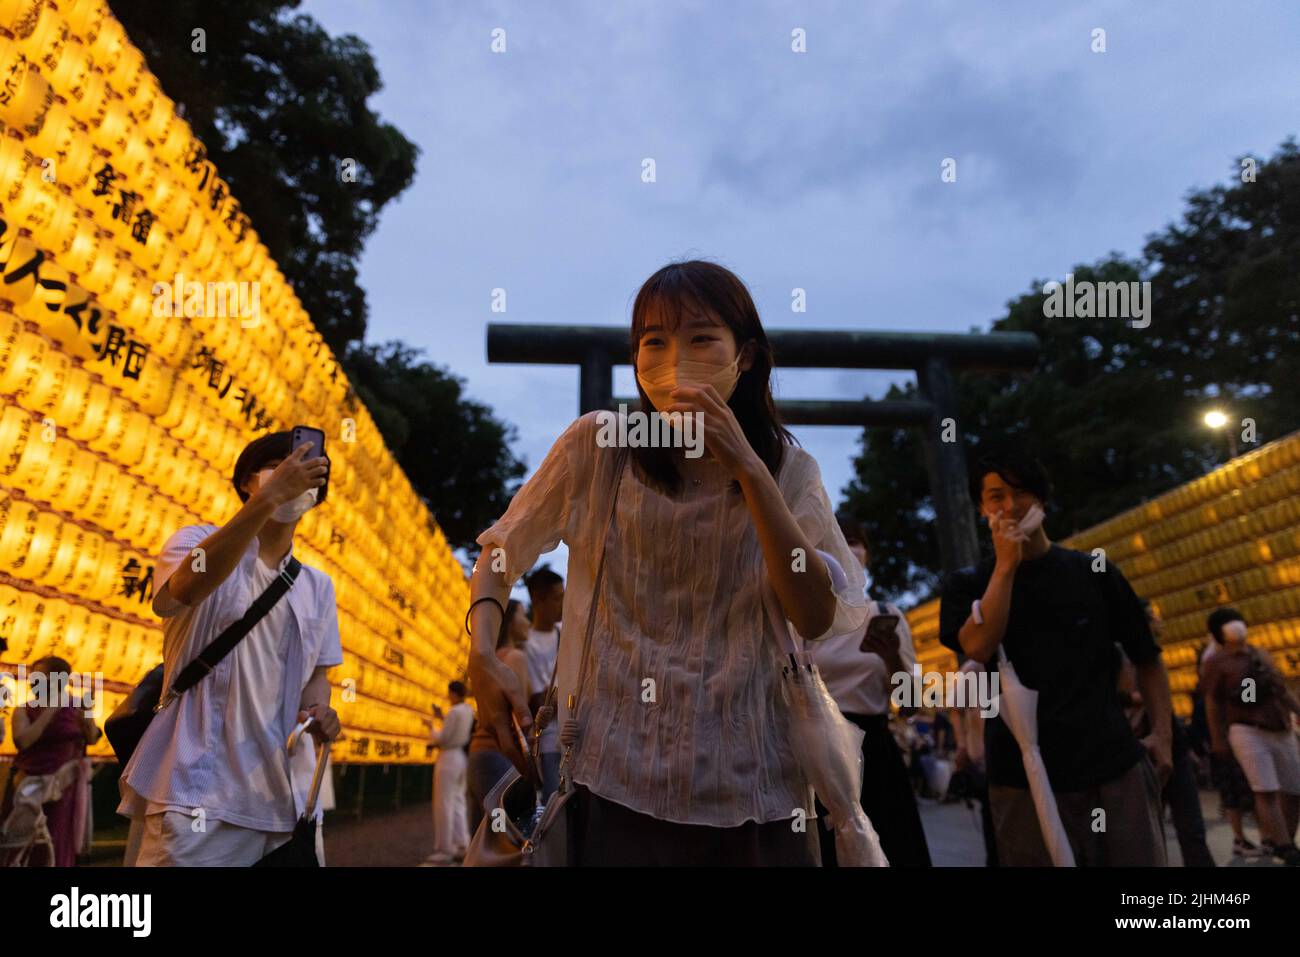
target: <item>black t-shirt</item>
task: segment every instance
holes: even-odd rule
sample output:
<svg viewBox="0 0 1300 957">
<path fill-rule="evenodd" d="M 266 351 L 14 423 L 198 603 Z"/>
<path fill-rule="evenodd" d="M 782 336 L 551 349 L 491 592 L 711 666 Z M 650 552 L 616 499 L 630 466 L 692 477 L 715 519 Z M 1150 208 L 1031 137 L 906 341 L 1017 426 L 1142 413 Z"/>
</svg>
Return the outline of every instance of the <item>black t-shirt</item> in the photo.
<svg viewBox="0 0 1300 957">
<path fill-rule="evenodd" d="M 1128 770 L 1145 753 L 1122 712 L 1116 689 L 1119 660 L 1116 641 L 1135 664 L 1150 662 L 1160 653 L 1139 600 L 1120 571 L 1108 561 L 1104 572 L 1092 570 L 1093 556 L 1054 545 L 1041 558 L 1022 561 L 1013 581 L 1010 612 L 1002 646 L 1023 684 L 1038 691 L 1039 747 L 1054 791 L 1075 791 L 1110 780 Z M 970 614 L 972 602 L 983 597 L 992 573 L 992 558 L 953 574 L 944 585 L 940 613 L 940 641 L 961 655 L 958 632 Z M 1000 716 L 984 722 L 989 783 L 1022 788 L 1028 787 L 1017 742 Z M 987 667 L 998 665 L 996 652 Z"/>
</svg>

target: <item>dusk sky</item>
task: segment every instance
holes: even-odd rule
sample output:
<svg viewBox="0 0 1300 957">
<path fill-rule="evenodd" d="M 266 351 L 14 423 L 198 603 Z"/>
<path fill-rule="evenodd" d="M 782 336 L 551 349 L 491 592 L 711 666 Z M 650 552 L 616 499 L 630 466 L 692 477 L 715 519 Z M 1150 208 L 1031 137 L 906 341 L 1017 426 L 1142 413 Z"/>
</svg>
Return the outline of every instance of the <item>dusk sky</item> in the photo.
<svg viewBox="0 0 1300 957">
<path fill-rule="evenodd" d="M 470 393 L 520 430 L 516 451 L 532 470 L 577 411 L 577 368 L 488 365 L 484 335 L 488 322 L 627 324 L 639 284 L 666 261 L 697 256 L 721 262 L 748 283 L 766 327 L 956 331 L 987 327 L 1012 297 L 1112 251 L 1134 256 L 1147 235 L 1178 217 L 1188 189 L 1226 181 L 1241 153 L 1267 156 L 1298 127 L 1300 6 L 1294 3 L 1102 2 L 1084 4 L 929 2 L 782 3 L 472 2 L 309 0 L 301 6 L 332 34 L 355 33 L 370 45 L 385 86 L 371 106 L 421 148 L 415 182 L 384 214 L 361 263 L 370 305 L 369 341 L 402 339 L 465 379 Z M 779 398 L 873 398 L 911 373 L 778 370 Z M 850 479 L 859 429 L 806 427 L 794 431 L 819 462 L 833 503 Z M 616 370 L 615 394 L 633 393 L 631 368 Z M 791 312 L 793 288 L 807 289 L 807 313 Z M 957 182 L 941 182 L 941 162 L 957 159 Z M 491 293 L 506 289 L 508 312 L 491 312 Z M 641 182 L 642 160 L 655 159 L 657 183 Z M 506 53 L 491 52 L 492 30 L 505 29 Z M 790 50 L 794 29 L 806 30 L 807 53 Z M 1092 52 L 1094 28 L 1105 29 L 1106 52 Z"/>
</svg>

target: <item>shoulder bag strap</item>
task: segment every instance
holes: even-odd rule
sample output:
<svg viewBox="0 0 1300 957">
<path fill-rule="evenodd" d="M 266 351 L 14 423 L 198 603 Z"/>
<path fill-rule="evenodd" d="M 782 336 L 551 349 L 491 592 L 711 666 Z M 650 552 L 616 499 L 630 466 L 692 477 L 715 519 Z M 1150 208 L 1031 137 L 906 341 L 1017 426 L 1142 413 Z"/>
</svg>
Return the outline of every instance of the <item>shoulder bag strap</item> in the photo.
<svg viewBox="0 0 1300 957">
<path fill-rule="evenodd" d="M 289 590 L 301 570 L 301 562 L 295 557 L 291 557 L 286 567 L 259 596 L 240 619 L 229 626 L 183 669 L 163 696 L 155 710 L 160 711 L 182 694 L 194 686 L 215 668 Z"/>
<path fill-rule="evenodd" d="M 574 692 L 570 693 L 567 703 L 569 715 L 561 732 L 561 741 L 563 748 L 561 773 L 562 787 L 567 787 L 567 776 L 577 736 L 576 712 L 578 705 L 578 692 L 585 682 L 597 607 L 604 573 L 608 535 L 613 523 L 618 492 L 628 455 L 628 448 L 624 446 L 619 449 L 615 462 L 611 490 L 600 541 L 600 552 L 596 575 L 594 580 L 583 642 L 580 652 L 580 663 L 578 679 Z M 558 671 L 558 652 L 557 662 L 547 697 L 548 704 L 552 703 L 555 693 L 555 678 Z"/>
</svg>

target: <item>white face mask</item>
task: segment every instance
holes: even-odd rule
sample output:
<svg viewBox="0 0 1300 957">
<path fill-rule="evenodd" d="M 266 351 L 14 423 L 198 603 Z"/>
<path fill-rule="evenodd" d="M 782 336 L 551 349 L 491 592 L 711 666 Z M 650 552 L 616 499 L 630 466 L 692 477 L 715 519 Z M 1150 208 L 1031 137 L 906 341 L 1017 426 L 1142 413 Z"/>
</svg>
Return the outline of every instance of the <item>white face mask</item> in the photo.
<svg viewBox="0 0 1300 957">
<path fill-rule="evenodd" d="M 654 367 L 645 373 L 637 372 L 637 379 L 656 408 L 661 411 L 674 403 L 670 393 L 680 384 L 712 385 L 724 401 L 728 400 L 734 391 L 740 374 L 739 365 L 740 353 L 732 362 L 724 366 L 696 360 L 681 360 L 675 365 L 665 364 Z"/>
<path fill-rule="evenodd" d="M 319 489 L 314 487 L 305 491 L 293 499 L 278 506 L 271 515 L 272 520 L 282 523 L 291 523 L 299 519 L 316 504 L 319 494 Z M 273 469 L 265 469 L 259 472 L 259 487 L 267 481 L 272 473 Z"/>
</svg>

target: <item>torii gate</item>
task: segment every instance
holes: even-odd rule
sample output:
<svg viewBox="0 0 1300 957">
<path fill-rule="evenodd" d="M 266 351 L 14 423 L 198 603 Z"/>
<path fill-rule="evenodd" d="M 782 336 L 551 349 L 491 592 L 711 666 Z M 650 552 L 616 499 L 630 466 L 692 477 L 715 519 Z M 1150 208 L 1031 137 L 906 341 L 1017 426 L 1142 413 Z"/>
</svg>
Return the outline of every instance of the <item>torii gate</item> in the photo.
<svg viewBox="0 0 1300 957">
<path fill-rule="evenodd" d="M 1036 366 L 1040 345 L 1035 334 L 1024 332 L 999 332 L 980 334 L 915 333 L 884 331 L 769 329 L 767 333 L 777 368 L 872 369 L 910 369 L 916 372 L 921 399 L 876 401 L 778 400 L 777 409 L 786 425 L 904 425 L 921 427 L 945 573 L 973 564 L 979 559 L 974 513 L 969 502 L 965 456 L 961 440 L 942 442 L 944 420 L 958 418 L 954 373 L 961 371 L 992 372 L 1028 371 Z M 631 364 L 626 326 L 488 323 L 487 352 L 488 362 L 577 365 L 580 369 L 579 412 L 636 405 L 636 399 L 613 397 L 613 366 Z"/>
</svg>

